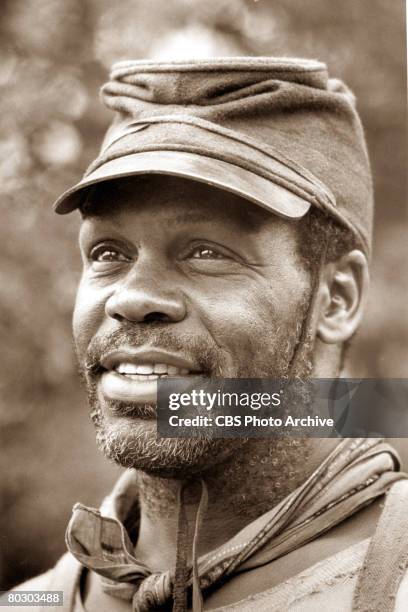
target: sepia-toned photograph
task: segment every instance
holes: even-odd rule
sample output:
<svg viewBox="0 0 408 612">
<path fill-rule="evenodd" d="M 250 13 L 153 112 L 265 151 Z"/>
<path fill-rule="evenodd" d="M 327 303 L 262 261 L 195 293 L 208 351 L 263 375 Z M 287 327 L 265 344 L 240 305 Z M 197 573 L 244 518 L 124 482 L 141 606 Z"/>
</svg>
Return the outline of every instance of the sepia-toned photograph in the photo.
<svg viewBox="0 0 408 612">
<path fill-rule="evenodd" d="M 408 415 L 407 19 L 403 0 L 3 0 L 0 24 L 0 83 L 1 301 L 2 360 L 0 415 L 0 610 L 87 612 L 406 612 L 408 608 Z"/>
</svg>

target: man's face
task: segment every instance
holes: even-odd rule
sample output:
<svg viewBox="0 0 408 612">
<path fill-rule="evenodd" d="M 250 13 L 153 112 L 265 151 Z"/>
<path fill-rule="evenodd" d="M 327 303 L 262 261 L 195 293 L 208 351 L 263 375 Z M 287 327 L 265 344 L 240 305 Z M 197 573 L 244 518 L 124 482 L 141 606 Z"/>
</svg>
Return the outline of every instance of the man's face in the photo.
<svg viewBox="0 0 408 612">
<path fill-rule="evenodd" d="M 154 471 L 199 471 L 223 460 L 243 444 L 242 440 L 157 439 L 154 406 L 158 376 L 259 377 L 287 377 L 297 345 L 310 298 L 310 280 L 297 255 L 297 231 L 296 226 L 232 194 L 191 181 L 157 176 L 141 180 L 129 179 L 105 185 L 94 196 L 92 214 L 85 215 L 80 232 L 80 245 L 84 266 L 76 303 L 73 326 L 78 359 L 87 384 L 93 419 L 97 428 L 99 444 L 107 455 L 123 465 Z"/>
</svg>

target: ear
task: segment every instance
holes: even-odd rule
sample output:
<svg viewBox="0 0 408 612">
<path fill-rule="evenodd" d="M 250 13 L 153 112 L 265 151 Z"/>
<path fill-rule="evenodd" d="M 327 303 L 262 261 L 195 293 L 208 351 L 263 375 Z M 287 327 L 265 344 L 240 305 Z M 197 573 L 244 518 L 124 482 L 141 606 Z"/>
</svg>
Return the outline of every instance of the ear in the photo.
<svg viewBox="0 0 408 612">
<path fill-rule="evenodd" d="M 365 255 L 360 250 L 353 250 L 345 255 L 335 262 L 331 262 L 324 267 L 321 274 L 319 286 L 319 311 L 316 323 L 316 334 L 321 341 L 327 344 L 342 343 L 352 337 L 360 324 L 368 292 L 369 282 L 368 263 Z"/>
</svg>

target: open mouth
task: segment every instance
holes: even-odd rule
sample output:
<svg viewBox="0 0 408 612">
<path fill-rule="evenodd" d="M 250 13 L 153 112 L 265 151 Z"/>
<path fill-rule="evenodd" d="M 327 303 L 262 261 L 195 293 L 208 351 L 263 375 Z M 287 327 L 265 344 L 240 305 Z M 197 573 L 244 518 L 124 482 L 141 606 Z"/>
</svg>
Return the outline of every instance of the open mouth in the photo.
<svg viewBox="0 0 408 612">
<path fill-rule="evenodd" d="M 164 363 L 144 363 L 136 364 L 128 362 L 120 362 L 113 370 L 120 375 L 138 381 L 156 381 L 159 379 L 167 377 L 181 377 L 190 375 L 192 372 L 186 368 L 181 368 Z"/>
<path fill-rule="evenodd" d="M 125 348 L 113 351 L 101 359 L 102 373 L 100 381 L 100 388 L 103 396 L 108 399 L 131 403 L 143 403 L 156 404 L 158 381 L 165 378 L 200 376 L 201 373 L 194 363 L 178 354 L 147 347 L 137 349 L 125 347 Z"/>
</svg>

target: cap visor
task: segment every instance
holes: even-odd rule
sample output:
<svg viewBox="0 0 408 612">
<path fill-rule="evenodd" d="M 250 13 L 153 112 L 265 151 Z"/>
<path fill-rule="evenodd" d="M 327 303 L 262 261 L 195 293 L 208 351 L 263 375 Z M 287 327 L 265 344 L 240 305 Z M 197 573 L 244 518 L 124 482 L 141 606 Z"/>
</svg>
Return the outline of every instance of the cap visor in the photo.
<svg viewBox="0 0 408 612">
<path fill-rule="evenodd" d="M 86 196 L 86 188 L 101 182 L 125 177 L 148 174 L 161 174 L 182 177 L 204 183 L 233 193 L 281 216 L 290 219 L 295 219 L 303 217 L 311 206 L 309 202 L 288 190 L 255 173 L 230 163 L 201 155 L 179 151 L 151 151 L 131 154 L 114 159 L 102 165 L 73 187 L 65 192 L 55 203 L 54 210 L 60 214 L 66 214 L 81 206 Z"/>
</svg>

